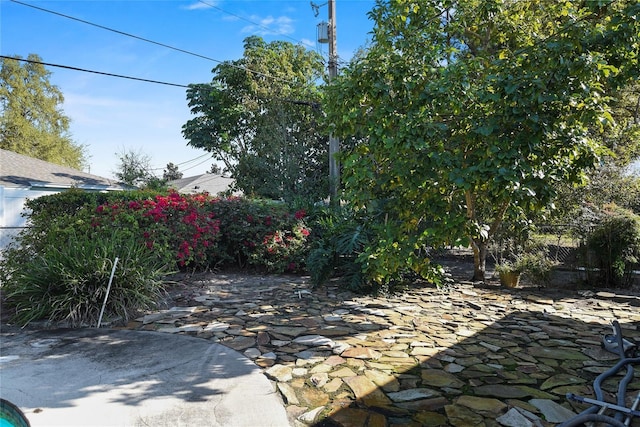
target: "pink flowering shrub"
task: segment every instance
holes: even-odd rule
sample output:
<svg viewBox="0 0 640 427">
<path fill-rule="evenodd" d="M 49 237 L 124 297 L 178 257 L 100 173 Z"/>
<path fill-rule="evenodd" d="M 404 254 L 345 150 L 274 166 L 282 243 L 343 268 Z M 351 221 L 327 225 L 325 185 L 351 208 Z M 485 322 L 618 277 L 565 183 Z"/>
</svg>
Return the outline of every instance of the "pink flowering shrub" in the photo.
<svg viewBox="0 0 640 427">
<path fill-rule="evenodd" d="M 265 267 L 270 271 L 281 272 L 285 271 L 290 272 L 295 272 L 299 271 L 304 267 L 302 255 L 308 253 L 308 246 L 307 242 L 310 232 L 301 221 L 289 229 L 285 230 L 277 230 L 266 234 L 261 242 L 250 255 L 250 262 L 256 265 L 261 265 Z"/>
<path fill-rule="evenodd" d="M 234 197 L 225 199 L 218 199 L 211 202 L 210 207 L 220 221 L 220 253 L 224 255 L 223 263 L 243 268 L 249 266 L 275 273 L 304 271 L 305 261 L 308 254 L 310 229 L 305 222 L 306 214 L 303 210 L 290 211 L 287 205 L 279 202 L 254 200 Z"/>
<path fill-rule="evenodd" d="M 211 259 L 217 257 L 217 243 L 220 230 L 219 221 L 207 207 L 210 199 L 207 195 L 183 195 L 172 191 L 165 195 L 160 194 L 151 199 L 106 203 L 98 206 L 91 225 L 97 228 L 116 228 L 131 234 L 132 238 L 141 238 L 148 250 L 156 252 L 160 257 L 174 260 L 179 268 L 203 269 L 208 266 Z"/>
<path fill-rule="evenodd" d="M 74 324 L 96 324 L 115 257 L 119 261 L 105 314 L 124 319 L 154 305 L 162 291 L 166 275 L 177 269 L 204 269 L 214 266 L 250 268 L 275 273 L 303 271 L 308 253 L 310 230 L 306 223 L 307 215 L 303 210 L 291 210 L 283 203 L 251 200 L 240 198 L 218 199 L 205 195 L 183 195 L 173 192 L 159 194 L 139 191 L 106 193 L 91 193 L 74 190 L 40 198 L 31 203 L 32 214 L 29 219 L 29 225 L 3 254 L 0 264 L 0 278 L 9 312 L 15 321 L 24 324 L 40 319 L 64 320 Z"/>
<path fill-rule="evenodd" d="M 244 268 L 250 267 L 278 273 L 303 271 L 308 250 L 309 229 L 305 222 L 306 213 L 302 210 L 290 212 L 286 204 L 277 202 L 259 201 L 236 197 L 222 199 L 212 198 L 205 194 L 185 195 L 173 192 L 145 199 L 118 200 L 101 204 L 95 210 L 95 214 L 91 221 L 92 227 L 115 227 L 135 238 L 141 238 L 147 248 L 166 260 L 174 260 L 180 269 L 204 269 L 211 266 L 230 266 Z"/>
<path fill-rule="evenodd" d="M 278 273 L 304 271 L 309 248 L 310 228 L 307 223 L 308 217 L 304 210 L 291 209 L 285 203 L 236 197 L 226 198 L 213 198 L 206 194 L 184 195 L 176 192 L 156 193 L 145 191 L 117 192 L 105 194 L 71 191 L 36 199 L 29 236 L 24 239 L 29 242 L 20 254 L 25 259 L 33 258 L 36 252 L 45 252 L 60 239 L 60 233 L 69 228 L 88 239 L 102 239 L 114 232 L 121 238 L 134 243 L 148 251 L 171 268 L 201 270 L 213 267 L 248 268 Z"/>
</svg>

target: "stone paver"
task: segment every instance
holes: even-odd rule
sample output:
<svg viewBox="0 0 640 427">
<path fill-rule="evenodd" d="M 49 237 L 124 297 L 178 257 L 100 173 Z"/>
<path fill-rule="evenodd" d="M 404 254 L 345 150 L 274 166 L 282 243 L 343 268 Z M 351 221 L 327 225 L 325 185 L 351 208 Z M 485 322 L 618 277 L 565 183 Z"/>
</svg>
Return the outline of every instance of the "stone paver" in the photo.
<svg viewBox="0 0 640 427">
<path fill-rule="evenodd" d="M 389 297 L 363 297 L 344 292 L 334 285 L 313 290 L 306 277 L 251 277 L 221 274 L 184 279 L 172 295 L 173 308 L 146 315 L 129 324 L 128 328 L 187 334 L 218 342 L 245 353 L 273 380 L 282 396 L 293 426 L 476 426 L 551 426 L 584 408 L 565 399 L 567 391 L 592 397 L 590 386 L 596 375 L 614 364 L 615 357 L 600 348 L 601 335 L 611 332 L 610 322 L 617 317 L 627 337 L 640 341 L 640 296 L 633 294 L 529 288 L 509 290 L 494 286 L 461 282 L 441 290 L 429 285 Z M 631 397 L 640 389 L 639 369 L 628 388 Z M 605 382 L 606 393 L 612 403 L 617 383 Z"/>
</svg>

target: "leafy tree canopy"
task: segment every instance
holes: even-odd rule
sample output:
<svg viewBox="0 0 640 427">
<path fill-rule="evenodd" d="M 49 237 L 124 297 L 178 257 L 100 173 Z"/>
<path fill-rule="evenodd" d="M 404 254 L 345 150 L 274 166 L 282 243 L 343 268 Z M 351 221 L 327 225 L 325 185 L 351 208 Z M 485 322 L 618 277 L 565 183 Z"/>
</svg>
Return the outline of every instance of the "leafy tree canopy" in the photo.
<svg viewBox="0 0 640 427">
<path fill-rule="evenodd" d="M 163 172 L 163 179 L 164 181 L 168 181 L 180 179 L 183 177 L 183 173 L 179 171 L 179 167 L 171 162 L 167 164 L 167 165 Z"/>
<path fill-rule="evenodd" d="M 207 172 L 207 173 L 217 175 L 221 175 L 223 172 L 222 168 L 217 164 L 215 163 L 213 164 L 212 164 L 210 168 Z"/>
<path fill-rule="evenodd" d="M 368 273 L 381 281 L 406 265 L 420 272 L 425 266 L 416 249 L 444 244 L 470 244 L 475 251 L 475 280 L 484 280 L 487 244 L 506 217 L 519 218 L 548 204 L 554 197 L 558 182 L 581 182 L 586 169 L 596 164 L 604 147 L 592 135 L 615 125 L 610 109 L 611 96 L 639 75 L 640 4 L 633 0 L 571 1 L 539 0 L 378 1 L 369 15 L 375 22 L 372 45 L 349 65 L 343 74 L 328 89 L 325 104 L 328 122 L 334 124 L 336 134 L 343 138 L 355 136 L 356 143 L 346 145 L 343 154 L 345 198 L 353 202 L 355 207 L 385 220 L 377 243 L 360 256 Z"/>
<path fill-rule="evenodd" d="M 617 165 L 623 168 L 640 159 L 640 83 L 634 82 L 615 92 L 612 101 L 612 114 L 618 126 L 603 135 L 603 143 L 607 145 L 611 150 L 613 159 Z"/>
<path fill-rule="evenodd" d="M 143 187 L 150 187 L 154 188 L 160 186 L 161 182 L 152 172 L 151 163 L 151 159 L 148 155 L 138 151 L 124 149 L 116 155 L 119 160 L 116 171 L 114 173 L 117 179 L 121 182 L 130 186 Z"/>
<path fill-rule="evenodd" d="M 555 210 L 543 212 L 545 222 L 566 225 L 577 224 L 583 217 L 582 213 L 589 206 L 603 207 L 610 204 L 614 204 L 640 215 L 640 175 L 633 167 L 640 164 L 640 84 L 634 82 L 616 91 L 611 102 L 611 112 L 617 126 L 609 129 L 605 133 L 592 132 L 592 136 L 609 149 L 595 168 L 588 172 L 588 183 L 584 186 L 576 186 L 568 182 L 562 183 L 556 188 L 557 192 Z"/>
<path fill-rule="evenodd" d="M 41 63 L 39 55 L 29 54 L 28 61 L 23 64 L 20 56 L 14 56 L 15 60 L 0 58 L 0 148 L 61 165 L 81 169 L 85 163 L 84 147 L 75 143 L 72 139 L 69 130 L 70 119 L 65 116 L 61 107 L 65 98 L 59 89 L 49 81 L 51 74 Z"/>
<path fill-rule="evenodd" d="M 217 161 L 221 161 L 235 179 L 237 188 L 247 194 L 265 197 L 291 199 L 297 197 L 322 198 L 329 192 L 326 183 L 327 146 L 319 131 L 317 122 L 321 114 L 318 106 L 320 96 L 316 85 L 324 70 L 321 58 L 318 54 L 287 42 L 278 41 L 267 43 L 260 37 L 254 36 L 245 39 L 243 59 L 221 63 L 213 69 L 214 76 L 211 83 L 192 85 L 186 94 L 194 117 L 183 126 L 183 133 L 190 146 L 207 149 Z"/>
</svg>

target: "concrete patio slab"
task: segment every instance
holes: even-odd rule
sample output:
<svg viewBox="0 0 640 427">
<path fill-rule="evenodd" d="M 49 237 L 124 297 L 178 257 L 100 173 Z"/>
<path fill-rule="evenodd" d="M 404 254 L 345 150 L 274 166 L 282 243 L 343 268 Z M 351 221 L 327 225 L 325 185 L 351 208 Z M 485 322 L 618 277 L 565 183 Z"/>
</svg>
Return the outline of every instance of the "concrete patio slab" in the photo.
<svg viewBox="0 0 640 427">
<path fill-rule="evenodd" d="M 0 396 L 18 406 L 25 414 L 32 426 L 261 426 L 290 426 L 281 398 L 271 383 L 251 361 L 232 349 L 201 339 L 182 335 L 124 330 L 98 329 L 60 329 L 38 331 L 2 332 L 0 348 Z"/>
</svg>

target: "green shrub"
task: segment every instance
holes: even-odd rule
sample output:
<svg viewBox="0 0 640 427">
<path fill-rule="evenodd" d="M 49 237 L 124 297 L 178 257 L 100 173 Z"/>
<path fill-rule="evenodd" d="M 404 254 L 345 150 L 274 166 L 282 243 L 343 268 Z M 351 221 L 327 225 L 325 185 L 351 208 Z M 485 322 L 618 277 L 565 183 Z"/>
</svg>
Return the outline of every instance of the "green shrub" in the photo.
<svg viewBox="0 0 640 427">
<path fill-rule="evenodd" d="M 587 236 L 587 246 L 593 266 L 598 270 L 591 280 L 595 280 L 597 285 L 608 287 L 630 287 L 633 280 L 632 274 L 633 266 L 637 267 L 640 260 L 640 217 L 632 212 L 614 205 L 607 205 L 600 213 L 600 221 Z"/>
<path fill-rule="evenodd" d="M 0 264 L 0 276 L 4 300 L 15 312 L 17 322 L 26 323 L 36 319 L 66 320 L 73 324 L 90 323 L 95 320 L 96 311 L 103 297 L 111 262 L 117 255 L 123 263 L 117 268 L 115 292 L 108 308 L 113 314 L 125 318 L 131 311 L 146 307 L 156 298 L 160 277 L 169 268 L 202 270 L 216 265 L 233 263 L 241 267 L 251 267 L 277 273 L 303 271 L 307 255 L 310 230 L 305 223 L 306 211 L 299 209 L 293 212 L 283 203 L 256 201 L 241 198 L 213 199 L 206 194 L 182 195 L 175 192 L 155 193 L 134 191 L 104 194 L 80 192 L 73 190 L 28 202 L 33 211 L 29 225 L 3 254 Z"/>
<path fill-rule="evenodd" d="M 152 199 L 157 195 L 166 194 L 157 191 L 143 190 L 118 191 L 106 192 L 97 192 L 87 191 L 75 188 L 72 188 L 66 191 L 45 196 L 29 200 L 26 205 L 30 212 L 31 223 L 41 223 L 50 221 L 62 215 L 73 215 L 85 209 L 92 210 L 103 204 L 122 202 L 126 201 Z"/>
<path fill-rule="evenodd" d="M 119 258 L 105 311 L 108 317 L 119 317 L 126 320 L 133 312 L 153 306 L 162 290 L 162 279 L 168 272 L 166 264 L 161 263 L 157 257 L 147 250 L 140 240 L 132 239 L 129 234 L 116 229 L 103 232 L 80 233 L 67 229 L 56 233 L 57 244 L 52 244 L 18 268 L 13 268 L 7 280 L 3 282 L 2 290 L 6 306 L 13 314 L 13 322 L 23 325 L 35 320 L 65 321 L 73 325 L 95 325 L 103 303 L 115 257 Z"/>
<path fill-rule="evenodd" d="M 542 249 L 534 249 L 516 255 L 511 259 L 504 259 L 495 266 L 496 272 L 511 272 L 524 274 L 529 279 L 535 283 L 540 285 L 549 283 L 552 270 L 556 263 L 547 256 L 546 252 Z"/>
<path fill-rule="evenodd" d="M 339 279 L 339 283 L 347 289 L 356 292 L 376 292 L 380 290 L 378 284 L 365 274 L 365 265 L 361 257 L 370 246 L 374 235 L 372 231 L 367 225 L 367 221 L 347 207 L 340 207 L 336 208 L 326 208 L 318 215 L 313 227 L 312 244 L 307 261 L 307 269 L 310 275 L 312 283 L 316 286 L 324 284 L 334 277 Z"/>
<path fill-rule="evenodd" d="M 369 215 L 353 211 L 347 207 L 340 207 L 336 209 L 327 209 L 313 225 L 314 230 L 310 253 L 306 263 L 313 285 L 321 285 L 333 277 L 338 277 L 341 284 L 350 290 L 365 293 L 375 293 L 392 291 L 420 278 L 427 280 L 438 285 L 443 284 L 444 272 L 440 266 L 431 263 L 426 251 L 415 243 L 415 235 L 407 235 L 406 240 L 401 244 L 390 238 L 388 231 L 391 224 L 386 215 L 379 215 L 379 211 Z"/>
<path fill-rule="evenodd" d="M 215 199 L 209 204 L 209 208 L 220 221 L 220 263 L 224 265 L 232 264 L 241 268 L 249 266 L 276 273 L 303 271 L 308 251 L 308 238 L 310 231 L 305 222 L 306 212 L 300 208 L 293 213 L 286 204 L 279 202 L 232 197 L 225 199 Z"/>
</svg>

